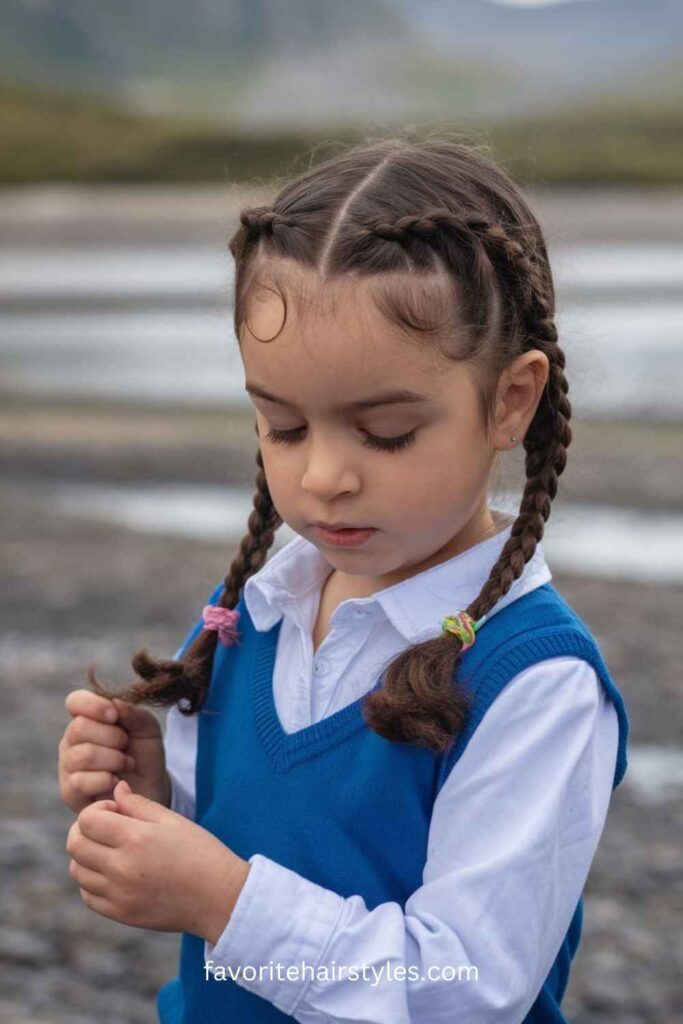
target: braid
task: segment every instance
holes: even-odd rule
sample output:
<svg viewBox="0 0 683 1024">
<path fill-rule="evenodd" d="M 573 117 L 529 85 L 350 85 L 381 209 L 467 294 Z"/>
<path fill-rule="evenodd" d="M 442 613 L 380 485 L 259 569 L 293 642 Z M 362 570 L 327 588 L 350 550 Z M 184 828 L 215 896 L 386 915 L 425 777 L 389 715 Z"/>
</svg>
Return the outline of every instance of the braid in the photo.
<svg viewBox="0 0 683 1024">
<path fill-rule="evenodd" d="M 549 375 L 546 389 L 524 439 L 526 480 L 518 516 L 508 539 L 480 595 L 467 610 L 475 619 L 487 613 L 508 591 L 515 580 L 521 576 L 525 565 L 532 557 L 544 534 L 544 525 L 550 515 L 552 502 L 557 495 L 558 479 L 567 465 L 567 450 L 573 437 L 570 425 L 571 405 L 567 396 L 568 383 L 564 373 L 565 355 L 558 343 L 558 332 L 552 316 L 551 306 L 539 284 L 540 277 L 529 259 L 518 255 L 506 247 L 506 252 L 522 268 L 532 288 L 526 303 L 524 330 L 527 349 L 539 349 L 547 355 L 549 364 Z M 504 230 L 499 226 L 494 230 L 497 237 L 505 236 Z M 492 236 L 492 229 L 485 236 L 488 241 Z"/>
<path fill-rule="evenodd" d="M 420 215 L 405 216 L 392 223 L 377 220 L 361 231 L 363 237 L 377 237 L 397 242 L 408 248 L 415 238 L 441 255 L 449 265 L 458 267 L 464 254 L 470 253 L 472 258 L 468 268 L 474 280 L 474 287 L 462 313 L 472 318 L 473 324 L 483 330 L 488 317 L 488 290 L 485 286 L 487 261 L 493 267 L 502 283 L 512 281 L 512 285 L 517 288 L 523 306 L 529 306 L 533 302 L 535 270 L 530 259 L 519 242 L 509 237 L 502 225 L 490 222 L 479 213 L 467 211 L 457 214 L 448 209 L 433 208 Z"/>
<path fill-rule="evenodd" d="M 152 659 L 145 649 L 136 652 L 132 659 L 132 666 L 143 682 L 134 684 L 125 690 L 114 692 L 104 688 L 97 679 L 92 664 L 86 670 L 91 685 L 95 692 L 110 699 L 114 697 L 134 703 L 146 703 L 159 706 L 178 702 L 181 697 L 188 702 L 184 707 L 179 705 L 179 711 L 188 715 L 195 713 L 202 707 L 208 691 L 217 639 L 216 631 L 203 629 L 180 659 Z M 261 568 L 273 543 L 275 531 L 281 525 L 282 521 L 273 504 L 265 476 L 261 451 L 257 450 L 256 460 L 259 468 L 256 478 L 256 489 L 253 499 L 254 507 L 248 518 L 248 531 L 240 542 L 239 549 L 224 579 L 224 588 L 218 603 L 221 607 L 235 609 L 245 581 Z"/>
<path fill-rule="evenodd" d="M 520 508 L 510 534 L 478 597 L 464 610 L 476 621 L 488 614 L 522 574 L 542 538 L 559 477 L 566 467 L 567 450 L 572 438 L 564 354 L 557 342 L 557 330 L 552 317 L 552 287 L 518 240 L 510 237 L 501 223 L 492 223 L 477 213 L 432 209 L 419 216 L 404 216 L 391 223 L 381 219 L 370 224 L 361 232 L 366 237 L 378 237 L 410 248 L 415 238 L 448 258 L 450 242 L 469 247 L 473 258 L 469 268 L 475 280 L 484 282 L 486 259 L 496 273 L 499 283 L 513 288 L 526 349 L 540 349 L 547 355 L 550 369 L 548 384 L 524 439 L 527 477 Z M 415 743 L 437 751 L 447 751 L 464 725 L 472 699 L 464 689 L 444 687 L 444 681 L 452 678 L 463 641 L 456 633 L 444 631 L 440 635 L 401 652 L 386 669 L 383 688 L 369 692 L 364 701 L 364 717 L 369 726 L 388 739 Z M 487 302 L 480 302 L 476 288 L 470 298 L 475 326 L 486 327 Z"/>
<path fill-rule="evenodd" d="M 273 236 L 280 227 L 290 226 L 290 221 L 285 217 L 268 206 L 257 206 L 240 211 L 240 222 L 246 233 L 246 237 L 249 242 L 256 241 L 260 238 L 262 234 Z"/>
<path fill-rule="evenodd" d="M 276 529 L 281 525 L 282 521 L 273 504 L 263 467 L 262 453 L 258 448 L 256 458 L 259 469 L 256 478 L 256 489 L 253 499 L 253 509 L 248 518 L 248 531 L 240 542 L 239 550 L 225 578 L 225 588 L 220 601 L 220 606 L 232 609 L 237 605 L 242 587 L 248 578 L 258 572 L 265 562 L 268 551 L 272 545 Z"/>
<path fill-rule="evenodd" d="M 475 619 L 487 613 L 508 590 L 512 584 L 522 573 L 525 565 L 532 557 L 544 533 L 544 524 L 549 518 L 552 503 L 557 493 L 558 479 L 567 465 L 567 450 L 573 437 L 569 422 L 572 408 L 567 397 L 568 385 L 564 372 L 565 360 L 564 353 L 556 342 L 557 334 L 554 324 L 547 319 L 536 325 L 545 324 L 547 332 L 545 338 L 539 337 L 541 329 L 533 339 L 533 346 L 547 352 L 550 368 L 547 390 L 539 405 L 524 442 L 526 454 L 526 481 L 518 517 L 485 586 L 477 599 L 467 610 Z"/>
</svg>

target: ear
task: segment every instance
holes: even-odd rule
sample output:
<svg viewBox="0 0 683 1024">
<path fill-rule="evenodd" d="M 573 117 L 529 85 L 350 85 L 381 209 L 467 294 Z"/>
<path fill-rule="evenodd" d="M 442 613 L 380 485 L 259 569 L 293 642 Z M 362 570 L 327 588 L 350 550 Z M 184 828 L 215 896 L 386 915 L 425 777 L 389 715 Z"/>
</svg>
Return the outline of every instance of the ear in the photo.
<svg viewBox="0 0 683 1024">
<path fill-rule="evenodd" d="M 492 435 L 492 442 L 495 448 L 503 450 L 515 447 L 516 442 L 511 442 L 510 437 L 515 436 L 518 442 L 522 440 L 533 418 L 547 384 L 549 373 L 549 361 L 546 355 L 539 350 L 532 350 L 521 355 L 503 370 L 499 379 L 496 400 L 496 420 Z"/>
</svg>

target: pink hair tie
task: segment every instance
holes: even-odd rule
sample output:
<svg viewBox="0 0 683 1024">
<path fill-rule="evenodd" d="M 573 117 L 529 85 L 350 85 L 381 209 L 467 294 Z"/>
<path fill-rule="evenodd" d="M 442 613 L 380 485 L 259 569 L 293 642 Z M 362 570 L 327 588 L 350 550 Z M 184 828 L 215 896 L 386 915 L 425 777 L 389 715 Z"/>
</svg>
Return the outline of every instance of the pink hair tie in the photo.
<svg viewBox="0 0 683 1024">
<path fill-rule="evenodd" d="M 239 632 L 237 628 L 237 623 L 240 617 L 240 612 L 219 606 L 208 605 L 203 608 L 202 616 L 205 630 L 217 630 L 219 641 L 226 646 L 239 645 Z"/>
</svg>

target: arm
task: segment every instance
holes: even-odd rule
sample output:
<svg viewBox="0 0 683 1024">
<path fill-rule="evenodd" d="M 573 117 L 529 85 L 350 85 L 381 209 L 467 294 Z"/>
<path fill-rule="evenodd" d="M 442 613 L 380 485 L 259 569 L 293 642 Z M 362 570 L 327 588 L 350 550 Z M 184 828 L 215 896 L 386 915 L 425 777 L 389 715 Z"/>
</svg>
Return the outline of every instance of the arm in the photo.
<svg viewBox="0 0 683 1024">
<path fill-rule="evenodd" d="M 616 759 L 618 728 L 615 710 L 589 664 L 575 658 L 556 658 L 536 665 L 516 676 L 495 700 L 442 789 L 434 805 L 422 886 L 402 906 L 392 901 L 368 910 L 361 895 L 345 898 L 256 853 L 230 919 L 215 945 L 205 942 L 205 959 L 210 968 L 282 963 L 282 977 L 236 977 L 237 983 L 265 998 L 303 1024 L 362 1021 L 378 1024 L 434 1024 L 457 1018 L 476 1024 L 502 1019 L 511 1024 L 524 1019 L 550 969 L 580 897 L 605 822 Z M 428 979 L 427 970 L 442 965 L 456 967 L 454 980 Z M 310 964 L 303 979 L 286 979 L 286 965 Z M 359 967 L 360 980 L 338 979 L 340 965 Z M 458 982 L 458 965 L 477 967 L 479 975 L 464 973 Z M 387 979 L 387 960 L 394 976 Z M 328 981 L 320 973 L 328 965 Z"/>
</svg>

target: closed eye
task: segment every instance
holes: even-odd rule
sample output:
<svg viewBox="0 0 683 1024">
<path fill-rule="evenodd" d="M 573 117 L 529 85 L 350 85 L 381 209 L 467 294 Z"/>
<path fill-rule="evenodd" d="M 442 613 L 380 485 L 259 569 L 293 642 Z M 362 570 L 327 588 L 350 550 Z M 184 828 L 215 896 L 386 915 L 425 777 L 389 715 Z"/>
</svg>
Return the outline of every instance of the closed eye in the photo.
<svg viewBox="0 0 683 1024">
<path fill-rule="evenodd" d="M 407 433 L 396 437 L 385 438 L 374 435 L 366 431 L 363 445 L 378 450 L 394 452 L 410 446 L 415 441 L 416 431 L 415 429 Z M 296 443 L 301 439 L 306 428 L 302 426 L 289 430 L 278 430 L 273 428 L 265 435 L 268 440 L 274 443 L 282 443 L 291 444 Z"/>
</svg>

